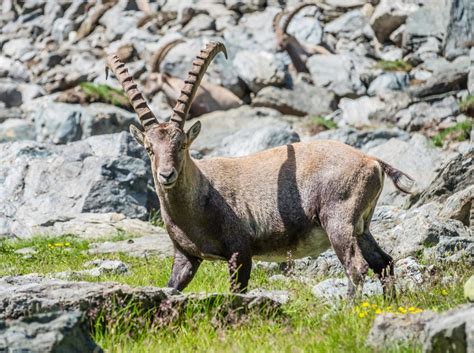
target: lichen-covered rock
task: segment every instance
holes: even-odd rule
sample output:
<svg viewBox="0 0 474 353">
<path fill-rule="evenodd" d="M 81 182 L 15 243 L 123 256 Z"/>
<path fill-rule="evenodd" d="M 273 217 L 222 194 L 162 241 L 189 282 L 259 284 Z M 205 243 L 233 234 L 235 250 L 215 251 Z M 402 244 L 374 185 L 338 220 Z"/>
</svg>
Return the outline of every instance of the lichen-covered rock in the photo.
<svg viewBox="0 0 474 353">
<path fill-rule="evenodd" d="M 91 337 L 86 323 L 80 311 L 62 312 L 58 311 L 49 313 L 29 315 L 20 319 L 9 321 L 0 320 L 0 350 L 7 352 L 50 353 L 58 353 L 62 352 L 75 353 L 100 353 L 104 351 L 95 343 Z"/>
<path fill-rule="evenodd" d="M 469 304 L 457 308 L 442 314 L 430 321 L 426 326 L 424 334 L 423 347 L 423 352 L 427 353 L 450 352 L 474 352 L 474 304 Z"/>
<path fill-rule="evenodd" d="M 329 278 L 313 286 L 312 291 L 313 295 L 318 298 L 329 301 L 332 301 L 347 298 L 348 288 L 347 279 Z M 368 278 L 364 284 L 362 294 L 365 296 L 382 295 L 382 287 L 380 281 L 374 279 Z"/>
<path fill-rule="evenodd" d="M 367 338 L 367 344 L 377 349 L 385 349 L 391 346 L 398 345 L 416 345 L 423 341 L 425 326 L 436 317 L 435 312 L 427 311 L 422 313 L 401 315 L 398 314 L 386 313 L 379 315 L 375 318 L 374 322 Z"/>
</svg>

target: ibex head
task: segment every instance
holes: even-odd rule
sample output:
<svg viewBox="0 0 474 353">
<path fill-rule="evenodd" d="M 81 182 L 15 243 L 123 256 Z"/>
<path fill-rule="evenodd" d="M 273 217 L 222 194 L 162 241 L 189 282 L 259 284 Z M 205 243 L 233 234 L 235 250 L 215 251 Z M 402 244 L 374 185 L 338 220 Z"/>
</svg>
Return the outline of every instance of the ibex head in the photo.
<svg viewBox="0 0 474 353">
<path fill-rule="evenodd" d="M 153 114 L 124 65 L 116 55 L 108 56 L 107 63 L 123 87 L 139 119 L 144 131 L 139 129 L 133 125 L 130 126 L 130 131 L 139 144 L 144 146 L 150 157 L 155 180 L 164 188 L 171 188 L 175 185 L 184 164 L 185 158 L 191 144 L 200 132 L 201 125 L 198 120 L 188 131 L 184 133 L 184 123 L 201 80 L 205 73 L 208 66 L 212 60 L 219 52 L 223 52 L 227 59 L 226 47 L 221 43 L 217 42 L 209 42 L 192 63 L 193 67 L 189 73 L 173 111 L 170 121 L 161 123 Z"/>
</svg>

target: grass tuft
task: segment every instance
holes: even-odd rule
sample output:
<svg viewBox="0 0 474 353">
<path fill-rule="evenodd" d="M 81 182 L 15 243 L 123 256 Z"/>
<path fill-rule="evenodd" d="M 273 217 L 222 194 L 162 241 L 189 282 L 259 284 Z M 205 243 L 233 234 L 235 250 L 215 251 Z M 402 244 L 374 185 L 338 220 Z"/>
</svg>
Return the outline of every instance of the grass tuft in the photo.
<svg viewBox="0 0 474 353">
<path fill-rule="evenodd" d="M 474 95 L 470 95 L 468 96 L 460 102 L 459 107 L 460 107 L 460 111 L 470 117 L 474 117 Z"/>
<path fill-rule="evenodd" d="M 101 101 L 105 103 L 110 104 L 121 107 L 129 107 L 129 102 L 127 97 L 124 91 L 111 87 L 105 84 L 96 84 L 88 82 L 83 82 L 85 83 L 80 83 L 80 87 L 88 97 L 86 98 L 90 101 Z"/>
<path fill-rule="evenodd" d="M 402 71 L 409 72 L 412 68 L 412 66 L 407 62 L 403 60 L 387 61 L 389 60 L 382 60 L 377 63 L 377 67 L 384 70 L 385 71 Z"/>
<path fill-rule="evenodd" d="M 443 130 L 432 138 L 434 145 L 438 147 L 443 147 L 444 141 L 449 140 L 464 141 L 469 139 L 473 124 L 472 120 L 470 121 L 466 121 L 458 123 L 453 126 Z"/>
<path fill-rule="evenodd" d="M 326 119 L 325 117 L 321 116 L 310 116 L 307 122 L 307 125 L 311 135 L 314 135 L 322 131 L 335 129 L 337 128 L 337 124 L 332 120 Z"/>
</svg>

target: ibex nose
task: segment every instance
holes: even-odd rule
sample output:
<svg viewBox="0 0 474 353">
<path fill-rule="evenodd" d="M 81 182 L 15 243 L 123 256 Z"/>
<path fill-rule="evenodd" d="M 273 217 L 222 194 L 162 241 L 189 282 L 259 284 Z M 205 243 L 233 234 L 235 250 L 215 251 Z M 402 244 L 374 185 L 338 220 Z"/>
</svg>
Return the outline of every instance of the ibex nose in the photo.
<svg viewBox="0 0 474 353">
<path fill-rule="evenodd" d="M 165 171 L 160 171 L 158 174 L 160 183 L 165 184 L 171 184 L 175 181 L 176 177 L 176 171 L 173 167 L 173 169 Z"/>
</svg>

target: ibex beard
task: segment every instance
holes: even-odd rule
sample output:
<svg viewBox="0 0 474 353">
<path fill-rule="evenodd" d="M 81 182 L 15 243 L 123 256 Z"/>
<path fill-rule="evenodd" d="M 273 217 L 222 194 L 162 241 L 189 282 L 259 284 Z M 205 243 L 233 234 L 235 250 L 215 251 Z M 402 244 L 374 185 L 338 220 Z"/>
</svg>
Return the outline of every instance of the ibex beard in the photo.
<svg viewBox="0 0 474 353">
<path fill-rule="evenodd" d="M 132 125 L 131 132 L 135 138 L 148 152 L 164 223 L 175 248 L 174 262 L 168 286 L 181 290 L 191 281 L 203 260 L 228 260 L 232 291 L 244 292 L 247 288 L 252 266 L 252 257 L 274 261 L 284 261 L 289 251 L 294 258 L 318 254 L 332 246 L 345 269 L 349 282 L 349 293 L 352 297 L 360 289 L 369 268 L 380 278 L 385 294 L 393 294 L 393 259 L 379 247 L 369 230 L 372 215 L 383 186 L 385 173 L 391 178 L 397 188 L 407 193 L 412 180 L 409 176 L 378 159 L 364 154 L 350 146 L 334 141 L 318 141 L 281 146 L 248 156 L 236 158 L 214 158 L 195 160 L 190 157 L 189 147 L 202 129 L 198 121 L 185 132 L 184 122 L 197 89 L 208 65 L 219 52 L 226 54 L 224 44 L 211 41 L 200 53 L 194 61 L 170 120 L 166 122 L 157 121 L 125 67 L 116 56 L 109 56 L 108 64 L 122 85 L 140 120 L 143 131 Z"/>
</svg>

